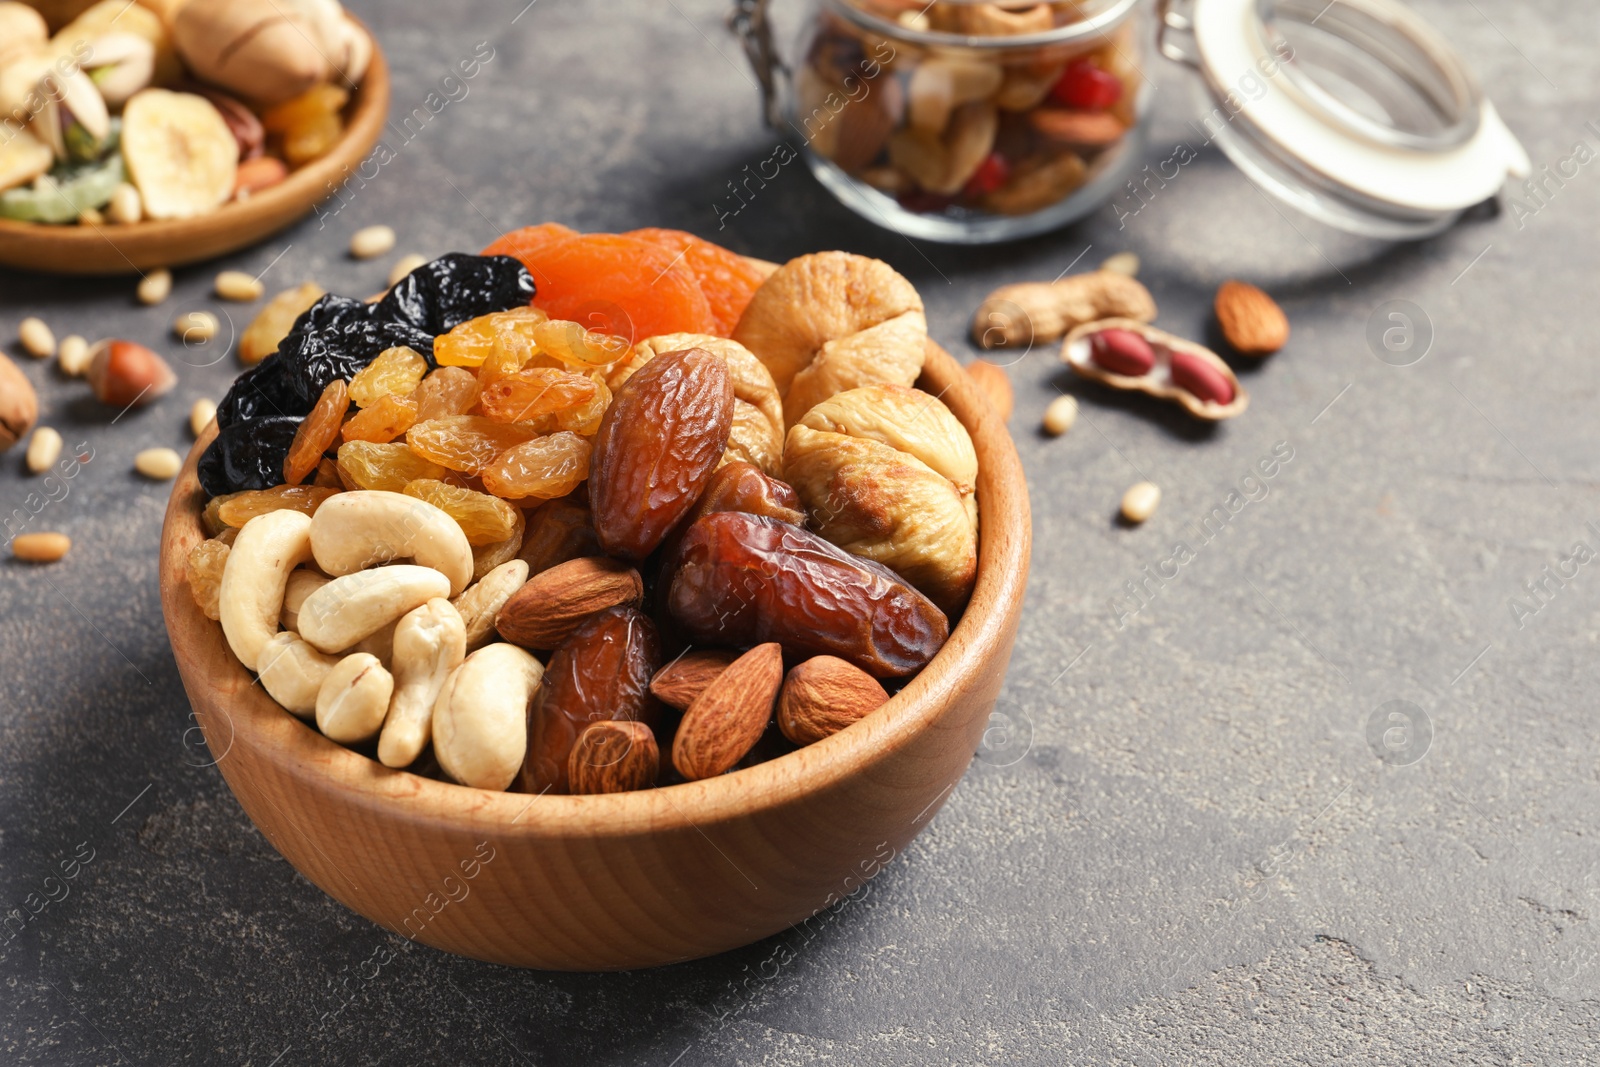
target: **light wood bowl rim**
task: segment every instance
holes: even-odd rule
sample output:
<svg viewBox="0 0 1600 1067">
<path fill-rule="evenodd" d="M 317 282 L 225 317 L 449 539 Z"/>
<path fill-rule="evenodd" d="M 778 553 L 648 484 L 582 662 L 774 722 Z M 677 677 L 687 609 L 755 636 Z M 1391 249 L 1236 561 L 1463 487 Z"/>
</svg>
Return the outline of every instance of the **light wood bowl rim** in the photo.
<svg viewBox="0 0 1600 1067">
<path fill-rule="evenodd" d="M 141 272 L 139 264 L 174 266 L 215 258 L 259 241 L 287 227 L 331 197 L 340 186 L 342 173 L 359 165 L 377 143 L 387 121 L 391 95 L 391 80 L 384 52 L 368 28 L 374 49 L 366 72 L 347 105 L 345 134 L 325 155 L 290 173 L 284 181 L 242 201 L 231 201 L 209 214 L 187 219 L 149 220 L 131 224 L 106 223 L 98 227 L 73 224 L 47 224 L 0 218 L 0 265 L 59 274 L 110 275 Z M 212 240 L 229 228 L 238 231 L 238 239 L 212 244 Z M 81 257 L 82 267 L 52 265 L 69 256 Z M 186 255 L 184 247 L 204 247 L 203 253 Z M 171 256 L 158 254 L 163 247 L 175 250 Z"/>
<path fill-rule="evenodd" d="M 203 537 L 199 522 L 203 498 L 194 470 L 199 456 L 216 434 L 214 422 L 194 445 L 172 491 L 160 548 L 163 584 L 173 584 L 163 598 L 169 637 L 187 687 L 210 690 L 192 703 L 232 707 L 230 738 L 206 738 L 219 764 L 233 743 L 272 751 L 280 771 L 310 793 L 339 793 L 350 806 L 372 811 L 376 819 L 458 830 L 467 825 L 509 838 L 624 838 L 657 831 L 690 829 L 798 802 L 870 769 L 937 723 L 960 693 L 963 681 L 1006 666 L 989 661 L 993 649 L 1003 646 L 1009 618 L 1024 595 L 1030 557 L 1031 523 L 1025 475 L 1005 425 L 955 359 L 930 339 L 923 381 L 951 405 L 971 433 L 982 468 L 979 483 L 1001 491 L 980 494 L 980 564 L 971 604 L 936 657 L 879 711 L 838 734 L 770 761 L 717 778 L 626 793 L 594 796 L 534 796 L 490 791 L 443 782 L 392 769 L 330 740 L 271 701 L 229 651 L 220 655 L 230 666 L 224 677 L 203 676 L 188 645 L 193 641 L 225 642 L 220 625 L 204 617 L 185 588 L 183 552 Z M 999 536 L 997 528 L 1014 527 L 1012 536 Z"/>
</svg>

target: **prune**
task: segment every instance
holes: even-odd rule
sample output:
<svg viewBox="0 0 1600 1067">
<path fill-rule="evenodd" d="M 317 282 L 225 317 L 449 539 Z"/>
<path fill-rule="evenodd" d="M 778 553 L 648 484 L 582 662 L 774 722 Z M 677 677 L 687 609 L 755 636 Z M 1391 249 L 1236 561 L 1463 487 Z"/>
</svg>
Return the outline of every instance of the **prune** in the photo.
<svg viewBox="0 0 1600 1067">
<path fill-rule="evenodd" d="M 286 362 L 293 389 L 302 404 L 298 413 L 307 412 L 329 382 L 337 378 L 351 379 L 387 349 L 401 347 L 411 348 L 431 364 L 433 336 L 408 323 L 386 320 L 374 314 L 374 306 L 331 294 L 320 299 L 296 323 L 278 349 L 277 358 Z"/>
<path fill-rule="evenodd" d="M 249 489 L 265 489 L 281 484 L 284 461 L 302 419 L 296 416 L 268 415 L 237 421 L 223 429 L 201 457 L 197 465 L 197 475 L 202 489 L 212 497 Z"/>
<path fill-rule="evenodd" d="M 596 531 L 607 553 L 634 561 L 642 560 L 656 549 L 697 500 L 719 462 L 731 430 L 734 394 L 726 362 L 705 350 L 692 348 L 656 356 L 622 386 L 606 413 L 595 438 L 590 491 Z"/>
<path fill-rule="evenodd" d="M 616 606 L 591 617 L 551 655 L 530 719 L 529 743 L 519 782 L 526 793 L 565 793 L 569 791 L 568 758 L 580 730 L 589 722 L 604 720 L 639 721 L 654 727 L 661 708 L 648 691 L 649 681 L 662 662 L 660 639 L 651 620 L 631 606 Z"/>
<path fill-rule="evenodd" d="M 525 266 L 509 256 L 483 256 L 451 252 L 416 269 L 392 287 L 376 306 L 378 317 L 407 323 L 432 335 L 443 334 L 465 321 L 491 313 L 528 305 L 535 293 L 534 279 Z"/>
<path fill-rule="evenodd" d="M 814 534 L 776 519 L 735 512 L 720 512 L 698 519 L 684 535 L 667 598 L 669 613 L 693 642 L 711 645 L 744 646 L 775 640 L 796 655 L 833 654 L 880 678 L 908 676 L 928 663 L 949 635 L 948 619 L 932 602 L 885 567 L 853 555 Z"/>
<path fill-rule="evenodd" d="M 217 408 L 216 418 L 220 430 L 224 430 L 241 421 L 267 415 L 303 415 L 310 407 L 301 405 L 285 360 L 273 354 L 236 379 Z"/>
</svg>

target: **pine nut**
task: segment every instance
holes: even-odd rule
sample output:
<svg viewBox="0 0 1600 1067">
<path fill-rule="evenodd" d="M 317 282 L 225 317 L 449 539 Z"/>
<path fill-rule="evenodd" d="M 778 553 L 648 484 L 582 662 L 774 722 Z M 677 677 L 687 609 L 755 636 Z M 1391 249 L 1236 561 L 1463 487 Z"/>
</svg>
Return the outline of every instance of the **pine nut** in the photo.
<svg viewBox="0 0 1600 1067">
<path fill-rule="evenodd" d="M 260 299 L 264 291 L 264 284 L 254 277 L 241 271 L 223 271 L 216 276 L 214 285 L 215 295 L 220 299 L 239 302 L 250 302 Z"/>
<path fill-rule="evenodd" d="M 29 317 L 22 320 L 18 330 L 18 338 L 23 348 L 31 356 L 39 359 L 48 358 L 56 353 L 56 341 L 52 331 L 42 320 L 36 317 Z"/>
<path fill-rule="evenodd" d="M 164 481 L 175 477 L 182 468 L 183 460 L 176 451 L 170 448 L 152 448 L 141 451 L 135 456 L 134 465 L 136 471 L 148 478 Z"/>
<path fill-rule="evenodd" d="M 387 279 L 388 283 L 391 287 L 415 270 L 428 262 L 427 258 L 419 254 L 410 254 L 397 261 L 391 269 Z"/>
<path fill-rule="evenodd" d="M 194 403 L 191 409 L 189 420 L 189 425 L 194 436 L 199 437 L 215 417 L 217 405 L 209 399 L 201 398 Z"/>
<path fill-rule="evenodd" d="M 1140 265 L 1139 257 L 1135 253 L 1129 252 L 1121 252 L 1108 257 L 1101 265 L 1101 270 L 1133 277 L 1137 275 Z"/>
<path fill-rule="evenodd" d="M 177 316 L 173 324 L 173 332 L 185 343 L 203 344 L 213 339 L 219 331 L 220 325 L 216 316 L 208 311 L 189 311 Z"/>
<path fill-rule="evenodd" d="M 148 306 L 158 305 L 167 299 L 172 289 L 173 279 L 170 271 L 164 268 L 151 271 L 142 278 L 137 287 L 137 296 L 140 302 Z"/>
<path fill-rule="evenodd" d="M 1078 403 L 1075 397 L 1067 394 L 1054 399 L 1048 406 L 1043 419 L 1043 428 L 1050 436 L 1059 436 L 1068 432 L 1074 426 L 1078 413 Z"/>
<path fill-rule="evenodd" d="M 118 224 L 131 224 L 142 220 L 142 199 L 136 187 L 128 183 L 121 183 L 114 190 L 105 214 L 108 219 Z"/>
<path fill-rule="evenodd" d="M 380 225 L 365 228 L 358 231 L 352 236 L 349 249 L 351 256 L 360 259 L 367 259 L 390 252 L 396 244 L 396 235 L 393 229 L 387 226 Z"/>
<path fill-rule="evenodd" d="M 65 556 L 71 546 L 71 541 L 65 534 L 54 532 L 37 532 L 19 535 L 12 540 L 12 553 L 16 559 L 34 562 L 54 562 Z"/>
<path fill-rule="evenodd" d="M 41 426 L 35 429 L 29 441 L 25 456 L 26 467 L 32 473 L 42 473 L 52 467 L 60 455 L 63 445 L 63 440 L 60 434 L 53 428 Z"/>
<path fill-rule="evenodd" d="M 1123 496 L 1121 503 L 1121 514 L 1126 521 L 1137 524 L 1146 521 L 1157 510 L 1161 497 L 1161 491 L 1159 487 L 1149 482 L 1140 482 L 1129 488 Z"/>
<path fill-rule="evenodd" d="M 87 370 L 89 362 L 89 347 L 85 338 L 79 335 L 69 335 L 61 339 L 58 348 L 57 356 L 60 368 L 63 374 L 73 377 L 81 377 Z"/>
</svg>

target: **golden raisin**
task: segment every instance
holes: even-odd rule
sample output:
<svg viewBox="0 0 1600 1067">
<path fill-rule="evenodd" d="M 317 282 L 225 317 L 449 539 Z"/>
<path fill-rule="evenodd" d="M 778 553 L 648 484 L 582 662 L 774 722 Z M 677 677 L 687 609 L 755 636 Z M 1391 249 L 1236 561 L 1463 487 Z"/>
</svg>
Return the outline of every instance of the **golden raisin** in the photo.
<svg viewBox="0 0 1600 1067">
<path fill-rule="evenodd" d="M 434 346 L 435 359 L 442 366 L 476 367 L 481 365 L 493 350 L 497 336 L 502 329 L 514 331 L 531 341 L 535 327 L 547 319 L 547 315 L 537 308 L 523 307 L 478 317 L 459 324 L 447 333 L 436 338 Z"/>
<path fill-rule="evenodd" d="M 451 416 L 417 423 L 407 434 L 407 444 L 416 455 L 433 463 L 471 474 L 477 474 L 503 452 L 534 437 L 537 431 L 523 427 L 502 423 L 480 416 Z"/>
<path fill-rule="evenodd" d="M 236 494 L 224 494 L 210 499 L 203 510 L 201 519 L 203 528 L 208 535 L 213 537 L 230 528 L 221 520 L 220 511 L 223 505 Z"/>
<path fill-rule="evenodd" d="M 389 394 L 381 397 L 373 404 L 360 410 L 344 424 L 342 433 L 345 441 L 389 442 L 406 433 L 417 420 L 419 404 L 414 395 L 401 395 Z"/>
<path fill-rule="evenodd" d="M 187 578 L 193 598 L 207 618 L 215 621 L 220 619 L 220 587 L 223 573 L 230 551 L 230 547 L 217 539 L 199 542 L 189 553 L 187 565 Z"/>
<path fill-rule="evenodd" d="M 219 509 L 219 517 L 229 527 L 242 527 L 251 519 L 270 512 L 287 509 L 299 511 L 309 515 L 314 514 L 323 501 L 340 491 L 323 487 L 282 485 L 262 490 L 250 490 L 230 495 Z"/>
<path fill-rule="evenodd" d="M 420 479 L 407 484 L 403 493 L 434 505 L 457 521 L 471 545 L 478 546 L 502 542 L 511 537 L 516 528 L 518 510 L 495 496 L 459 487 L 434 479 Z"/>
<path fill-rule="evenodd" d="M 520 444 L 507 450 L 481 471 L 485 487 L 500 497 L 517 500 L 543 500 L 566 495 L 588 478 L 591 446 L 587 439 L 569 431 L 561 431 Z"/>
<path fill-rule="evenodd" d="M 587 330 L 578 322 L 551 320 L 539 324 L 533 328 L 533 338 L 541 350 L 566 363 L 587 368 L 609 366 L 630 355 L 631 347 L 626 339 L 608 334 Z"/>
<path fill-rule="evenodd" d="M 338 440 L 342 422 L 351 402 L 345 381 L 336 378 L 325 387 L 317 403 L 301 423 L 294 437 L 284 462 L 284 480 L 290 485 L 298 485 L 316 469 L 324 453 Z"/>
<path fill-rule="evenodd" d="M 543 368 L 527 368 L 486 385 L 479 401 L 485 416 L 500 422 L 518 422 L 555 414 L 583 405 L 593 400 L 600 387 L 590 379 L 580 374 Z"/>
<path fill-rule="evenodd" d="M 478 379 L 470 372 L 460 367 L 446 366 L 434 371 L 423 379 L 414 394 L 418 404 L 416 421 L 426 421 L 446 416 L 467 414 L 477 402 L 481 389 Z"/>
<path fill-rule="evenodd" d="M 477 379 L 480 387 L 485 388 L 494 383 L 517 372 L 534 361 L 535 351 L 533 344 L 528 338 L 512 330 L 502 329 L 496 336 L 489 354 L 477 371 Z"/>
<path fill-rule="evenodd" d="M 350 400 L 364 408 L 373 405 L 381 397 L 387 395 L 408 395 L 414 391 L 428 370 L 427 363 L 420 354 L 409 348 L 402 346 L 385 350 L 350 380 L 349 387 Z"/>
<path fill-rule="evenodd" d="M 341 445 L 338 452 L 338 469 L 343 479 L 360 489 L 402 492 L 408 483 L 419 478 L 442 478 L 446 469 L 415 455 L 403 442 L 385 444 L 355 441 Z"/>
<path fill-rule="evenodd" d="M 334 460 L 324 456 L 319 462 L 316 475 L 313 480 L 312 484 L 321 487 L 327 487 L 336 489 L 345 488 L 339 475 L 337 465 Z"/>
<path fill-rule="evenodd" d="M 262 124 L 266 131 L 274 133 L 285 133 L 306 120 L 340 112 L 348 101 L 348 92 L 334 83 L 322 83 L 296 97 L 268 109 L 261 116 Z"/>
</svg>

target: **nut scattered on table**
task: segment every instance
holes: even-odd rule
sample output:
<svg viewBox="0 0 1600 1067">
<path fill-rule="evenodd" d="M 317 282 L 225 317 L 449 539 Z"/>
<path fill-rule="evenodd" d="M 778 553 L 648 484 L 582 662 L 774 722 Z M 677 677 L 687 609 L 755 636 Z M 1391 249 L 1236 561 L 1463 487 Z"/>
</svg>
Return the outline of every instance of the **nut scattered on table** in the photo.
<svg viewBox="0 0 1600 1067">
<path fill-rule="evenodd" d="M 1273 299 L 1258 287 L 1231 279 L 1218 288 L 1213 307 L 1220 327 L 1229 345 L 1241 354 L 1260 357 L 1275 353 L 1288 343 L 1290 328 L 1287 316 Z"/>
<path fill-rule="evenodd" d="M 153 480 L 166 481 L 176 476 L 182 468 L 183 459 L 173 448 L 159 447 L 143 450 L 136 454 L 134 461 L 135 470 L 142 475 Z"/>
<path fill-rule="evenodd" d="M 1079 406 L 1077 399 L 1070 395 L 1057 396 L 1047 407 L 1043 419 L 1042 427 L 1049 436 L 1060 436 L 1070 431 L 1074 425 L 1078 416 Z"/>
<path fill-rule="evenodd" d="M 173 283 L 173 277 L 169 269 L 160 268 L 148 272 L 141 279 L 136 288 L 137 299 L 144 305 L 153 306 L 164 302 L 171 294 Z"/>
<path fill-rule="evenodd" d="M 31 562 L 54 562 L 64 557 L 71 548 L 71 540 L 67 535 L 57 532 L 36 532 L 17 535 L 12 541 L 12 552 L 14 557 L 20 560 Z"/>
<path fill-rule="evenodd" d="M 178 380 L 170 367 L 161 357 L 142 345 L 118 339 L 106 339 L 91 348 L 87 378 L 96 397 L 103 403 L 117 407 L 149 404 L 172 389 Z"/>
<path fill-rule="evenodd" d="M 1100 269 L 1105 271 L 1122 274 L 1132 277 L 1137 276 L 1141 261 L 1136 253 L 1124 251 L 1112 255 L 1103 262 Z"/>
<path fill-rule="evenodd" d="M 34 426 L 38 413 L 37 395 L 30 381 L 9 357 L 0 352 L 0 452 L 8 449 L 25 437 Z"/>
<path fill-rule="evenodd" d="M 47 324 L 37 317 L 27 317 L 22 320 L 18 329 L 18 339 L 24 351 L 34 359 L 44 359 L 53 356 L 56 350 L 56 341 L 53 333 Z"/>
<path fill-rule="evenodd" d="M 349 249 L 351 256 L 360 259 L 367 259 L 382 255 L 392 250 L 396 242 L 396 235 L 393 229 L 385 225 L 375 225 L 358 230 L 351 238 Z"/>
<path fill-rule="evenodd" d="M 26 467 L 33 474 L 43 473 L 53 466 L 61 454 L 63 441 L 59 432 L 50 427 L 42 426 L 35 429 L 29 441 L 25 456 Z"/>
<path fill-rule="evenodd" d="M 189 426 L 193 435 L 198 438 L 215 417 L 217 410 L 217 405 L 208 398 L 200 398 L 192 405 L 189 417 Z"/>
<path fill-rule="evenodd" d="M 1153 515 L 1161 499 L 1161 491 L 1159 487 L 1147 481 L 1142 481 L 1130 487 L 1123 495 L 1120 506 L 1121 515 L 1128 523 L 1139 524 L 1145 522 Z"/>
<path fill-rule="evenodd" d="M 219 273 L 214 280 L 214 293 L 219 299 L 236 302 L 252 302 L 260 299 L 264 292 L 264 285 L 256 277 L 241 271 L 228 270 Z"/>
<path fill-rule="evenodd" d="M 974 341 L 982 348 L 1028 346 L 1039 342 L 1056 340 L 1082 324 L 1110 318 L 1126 318 L 1148 323 L 1156 317 L 1157 307 L 1147 288 L 1129 275 L 1102 270 L 1068 277 L 1052 282 L 1026 282 L 999 287 L 986 298 L 974 315 L 971 330 Z"/>
<path fill-rule="evenodd" d="M 62 373 L 70 377 L 81 377 L 86 373 L 89 365 L 89 345 L 82 335 L 72 334 L 61 339 L 57 353 L 58 364 Z"/>
<path fill-rule="evenodd" d="M 175 336 L 185 344 L 203 344 L 213 339 L 220 329 L 220 324 L 215 314 L 208 311 L 188 311 L 180 314 L 175 318 L 172 329 Z"/>
</svg>

